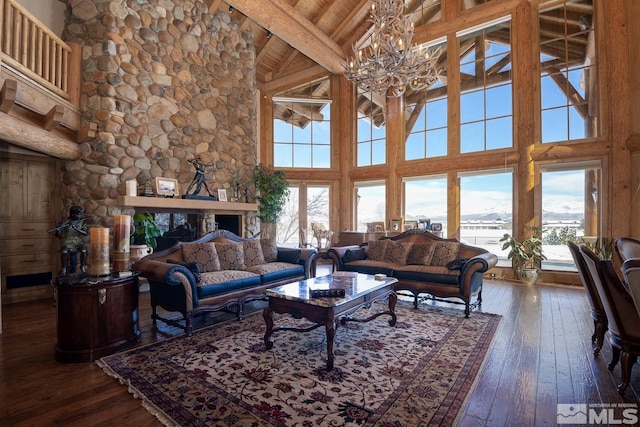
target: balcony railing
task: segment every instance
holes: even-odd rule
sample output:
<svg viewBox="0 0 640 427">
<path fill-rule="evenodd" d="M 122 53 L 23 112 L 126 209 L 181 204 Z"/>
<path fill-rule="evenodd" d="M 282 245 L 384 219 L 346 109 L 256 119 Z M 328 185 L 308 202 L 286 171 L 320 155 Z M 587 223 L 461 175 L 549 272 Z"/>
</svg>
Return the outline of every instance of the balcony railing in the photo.
<svg viewBox="0 0 640 427">
<path fill-rule="evenodd" d="M 69 99 L 69 67 L 70 63 L 71 47 L 63 41 L 15 0 L 0 0 L 1 7 L 0 12 L 0 20 L 2 24 L 2 31 L 1 50 L 3 54 L 2 61 L 16 70 L 65 99 Z"/>
</svg>

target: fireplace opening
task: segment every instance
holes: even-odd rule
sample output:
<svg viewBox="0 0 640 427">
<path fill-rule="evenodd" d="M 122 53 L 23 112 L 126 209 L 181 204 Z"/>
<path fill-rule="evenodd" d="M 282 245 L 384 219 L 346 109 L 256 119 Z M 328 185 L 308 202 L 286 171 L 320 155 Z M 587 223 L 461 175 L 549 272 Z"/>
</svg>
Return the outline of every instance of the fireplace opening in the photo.
<svg viewBox="0 0 640 427">
<path fill-rule="evenodd" d="M 215 214 L 215 221 L 217 222 L 218 228 L 229 231 L 241 237 L 241 221 L 242 215 Z"/>
</svg>

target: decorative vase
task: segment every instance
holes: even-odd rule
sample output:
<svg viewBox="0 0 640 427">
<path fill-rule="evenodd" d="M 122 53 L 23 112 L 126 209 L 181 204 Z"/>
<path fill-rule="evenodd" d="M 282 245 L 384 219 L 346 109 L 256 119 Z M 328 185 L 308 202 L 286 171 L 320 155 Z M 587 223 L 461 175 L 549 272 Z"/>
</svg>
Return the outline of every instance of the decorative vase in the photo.
<svg viewBox="0 0 640 427">
<path fill-rule="evenodd" d="M 539 278 L 540 274 L 540 270 L 536 268 L 519 268 L 515 271 L 517 276 L 520 281 L 526 284 L 531 285 L 535 284 Z"/>
<path fill-rule="evenodd" d="M 135 245 L 131 244 L 130 247 L 130 261 L 133 262 L 137 261 L 150 254 L 153 253 L 153 248 L 147 245 Z"/>
</svg>

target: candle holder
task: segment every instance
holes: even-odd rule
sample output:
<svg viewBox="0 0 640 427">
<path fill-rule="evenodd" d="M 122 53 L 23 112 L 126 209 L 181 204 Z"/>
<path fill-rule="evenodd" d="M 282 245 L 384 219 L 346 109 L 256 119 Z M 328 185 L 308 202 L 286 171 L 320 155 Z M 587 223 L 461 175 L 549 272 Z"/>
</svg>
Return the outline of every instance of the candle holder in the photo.
<svg viewBox="0 0 640 427">
<path fill-rule="evenodd" d="M 130 250 L 131 226 L 131 215 L 114 215 L 114 237 L 113 260 L 113 271 L 121 272 L 129 270 Z"/>
<path fill-rule="evenodd" d="M 109 229 L 101 227 L 92 227 L 90 230 L 90 273 L 94 276 L 102 276 L 110 274 L 109 241 Z"/>
</svg>

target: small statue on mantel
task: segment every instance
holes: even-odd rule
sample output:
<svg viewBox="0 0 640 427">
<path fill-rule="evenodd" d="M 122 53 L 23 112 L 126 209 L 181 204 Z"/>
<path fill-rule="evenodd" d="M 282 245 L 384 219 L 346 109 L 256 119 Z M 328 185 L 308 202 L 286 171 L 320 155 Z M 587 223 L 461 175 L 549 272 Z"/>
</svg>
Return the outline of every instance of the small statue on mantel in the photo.
<svg viewBox="0 0 640 427">
<path fill-rule="evenodd" d="M 84 238 L 88 235 L 87 224 L 84 218 L 84 209 L 79 206 L 72 206 L 69 213 L 69 217 L 61 222 L 48 232 L 55 232 L 55 236 L 62 239 L 61 254 L 61 263 L 62 265 L 61 276 L 67 276 L 68 273 L 75 274 L 78 261 L 78 254 L 80 254 L 80 272 L 86 273 L 86 266 L 87 250 Z"/>
<path fill-rule="evenodd" d="M 189 163 L 192 163 L 196 170 L 196 173 L 186 192 L 184 197 L 186 198 L 198 196 L 203 186 L 206 190 L 209 196 L 199 196 L 205 198 L 211 198 L 217 201 L 217 199 L 211 192 L 207 185 L 206 180 L 205 173 L 206 167 L 213 166 L 213 164 L 205 165 L 201 160 L 200 156 L 196 156 L 192 159 L 188 160 Z"/>
</svg>

